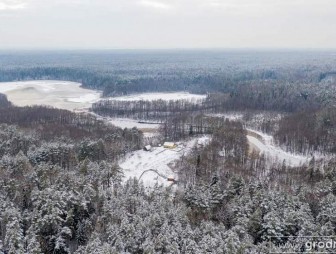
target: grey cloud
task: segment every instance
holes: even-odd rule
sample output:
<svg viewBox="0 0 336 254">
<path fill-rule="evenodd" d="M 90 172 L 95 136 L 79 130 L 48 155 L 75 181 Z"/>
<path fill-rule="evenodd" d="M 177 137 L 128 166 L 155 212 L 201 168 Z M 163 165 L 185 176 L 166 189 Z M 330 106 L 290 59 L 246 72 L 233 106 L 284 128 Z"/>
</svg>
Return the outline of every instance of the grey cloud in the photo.
<svg viewBox="0 0 336 254">
<path fill-rule="evenodd" d="M 0 48 L 20 47 L 49 48 L 57 47 L 66 48 L 82 47 L 87 48 L 149 48 L 186 47 L 332 47 L 336 44 L 336 1 L 332 0 L 4 0 L 0 0 Z"/>
<path fill-rule="evenodd" d="M 1 0 L 0 3 L 0 11 L 13 10 L 21 9 L 25 8 L 26 4 L 24 1 L 14 0 Z"/>
</svg>

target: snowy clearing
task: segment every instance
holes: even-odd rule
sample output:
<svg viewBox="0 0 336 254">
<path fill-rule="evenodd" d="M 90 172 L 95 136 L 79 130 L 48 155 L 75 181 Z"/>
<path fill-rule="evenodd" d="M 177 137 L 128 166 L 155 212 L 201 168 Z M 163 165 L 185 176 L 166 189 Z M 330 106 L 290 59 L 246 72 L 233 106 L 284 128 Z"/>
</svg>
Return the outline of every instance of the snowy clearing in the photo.
<svg viewBox="0 0 336 254">
<path fill-rule="evenodd" d="M 99 120 L 103 121 L 106 123 L 113 124 L 113 125 L 123 129 L 126 128 L 130 129 L 134 127 L 135 127 L 143 131 L 145 137 L 151 137 L 156 136 L 158 135 L 158 131 L 161 124 L 157 123 L 148 123 L 133 119 L 129 118 L 115 118 L 111 117 L 101 116 L 93 112 L 91 112 L 86 109 L 82 110 L 78 110 L 77 112 L 90 114 L 94 116 Z"/>
<path fill-rule="evenodd" d="M 262 153 L 266 156 L 266 158 L 272 162 L 276 162 L 281 163 L 285 160 L 286 165 L 296 167 L 294 166 L 299 166 L 309 162 L 310 158 L 307 157 L 302 155 L 296 155 L 285 151 L 279 147 L 275 146 L 273 141 L 273 137 L 264 133 L 257 131 L 249 129 L 246 129 L 251 133 L 257 134 L 255 136 L 249 135 L 247 135 L 248 142 L 249 142 L 252 147 L 255 147 Z"/>
<path fill-rule="evenodd" d="M 215 113 L 205 114 L 210 117 L 223 118 L 227 119 L 231 121 L 239 121 L 243 119 L 243 114 L 241 113 L 229 112 L 231 113 Z"/>
<path fill-rule="evenodd" d="M 140 122 L 136 120 L 127 118 L 109 118 L 108 121 L 109 122 L 116 126 L 120 127 L 121 128 L 131 128 L 136 127 L 139 129 L 158 129 L 160 126 L 160 124 L 156 124 Z"/>
<path fill-rule="evenodd" d="M 0 82 L 0 93 L 6 94 L 9 101 L 18 106 L 45 105 L 63 109 L 72 110 L 90 107 L 92 104 L 100 99 L 101 93 L 93 90 L 82 88 L 80 83 L 65 81 L 60 81 L 40 80 L 38 81 L 3 82 Z"/>
<path fill-rule="evenodd" d="M 165 101 L 172 100 L 192 100 L 205 99 L 207 95 L 192 94 L 185 92 L 175 92 L 173 93 L 147 93 L 137 94 L 125 96 L 120 96 L 111 98 L 107 98 L 108 100 L 125 101 L 138 101 L 142 100 L 147 101 L 160 100 L 167 100 Z"/>
<path fill-rule="evenodd" d="M 168 149 L 161 147 L 153 147 L 152 151 L 148 152 L 143 150 L 136 151 L 129 154 L 119 162 L 120 167 L 124 169 L 125 181 L 131 177 L 135 177 L 142 180 L 146 186 L 150 187 L 156 184 L 162 184 L 165 186 L 169 186 L 173 183 L 168 181 L 168 177 L 172 177 L 176 180 L 177 176 L 172 169 L 172 165 L 176 160 L 190 152 L 191 148 L 198 144 L 202 143 L 203 144 L 209 142 L 211 136 L 201 136 L 203 137 L 194 138 L 189 141 L 185 142 L 179 142 L 177 147 L 173 149 Z"/>
<path fill-rule="evenodd" d="M 94 116 L 99 120 L 103 121 L 106 123 L 112 124 L 123 129 L 126 128 L 130 129 L 134 127 L 138 128 L 139 130 L 143 131 L 145 137 L 153 137 L 158 135 L 158 130 L 161 124 L 155 124 L 151 123 L 139 122 L 138 120 L 127 118 L 119 118 L 107 117 L 101 116 L 95 113 L 91 112 L 87 110 L 78 110 L 77 112 L 90 114 Z"/>
</svg>

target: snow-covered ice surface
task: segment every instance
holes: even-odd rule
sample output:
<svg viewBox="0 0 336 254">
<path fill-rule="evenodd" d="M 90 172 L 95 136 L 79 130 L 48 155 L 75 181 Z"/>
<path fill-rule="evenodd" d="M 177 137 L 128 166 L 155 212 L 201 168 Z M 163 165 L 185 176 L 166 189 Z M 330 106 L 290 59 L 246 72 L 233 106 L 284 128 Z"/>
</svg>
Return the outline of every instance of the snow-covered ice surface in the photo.
<svg viewBox="0 0 336 254">
<path fill-rule="evenodd" d="M 64 81 L 38 80 L 36 81 L 3 82 L 0 82 L 0 93 L 6 94 L 9 101 L 18 106 L 45 105 L 63 109 L 72 110 L 86 108 L 90 107 L 92 104 L 100 99 L 101 93 L 93 90 L 82 88 L 80 83 Z"/>
<path fill-rule="evenodd" d="M 147 93 L 137 94 L 125 96 L 120 96 L 111 98 L 107 98 L 108 100 L 127 101 L 138 101 L 142 100 L 147 101 L 160 100 L 158 99 L 165 100 L 190 100 L 205 99 L 207 95 L 192 94 L 185 92 L 175 92 L 171 93 Z"/>
<path fill-rule="evenodd" d="M 98 99 L 96 94 L 91 94 L 92 93 L 88 94 L 82 95 L 78 97 L 73 97 L 68 99 L 69 102 L 82 103 L 90 102 L 92 103 L 97 101 Z"/>
<path fill-rule="evenodd" d="M 157 182 L 157 184 L 166 186 L 170 186 L 172 183 L 167 180 L 168 177 L 178 178 L 171 167 L 171 164 L 182 156 L 187 154 L 194 146 L 201 143 L 203 144 L 210 141 L 210 136 L 201 136 L 203 137 L 194 138 L 186 142 L 180 142 L 177 148 L 171 149 L 167 149 L 163 147 L 155 147 L 149 152 L 142 150 L 135 151 L 129 154 L 119 162 L 120 167 L 124 170 L 125 181 L 131 177 L 135 177 L 143 181 L 145 185 L 149 187 L 154 186 Z"/>
<path fill-rule="evenodd" d="M 276 162 L 281 163 L 285 160 L 286 165 L 296 167 L 294 166 L 299 166 L 309 162 L 310 158 L 306 156 L 293 154 L 285 151 L 279 147 L 274 145 L 273 138 L 273 137 L 264 133 L 250 129 L 247 130 L 258 135 L 261 139 L 247 134 L 247 138 L 250 144 L 251 144 L 258 149 L 259 149 L 259 151 L 265 155 L 267 159 L 273 161 L 271 162 Z"/>
<path fill-rule="evenodd" d="M 65 81 L 37 80 L 35 81 L 0 82 L 0 93 L 6 94 L 9 100 L 13 103 L 18 106 L 45 105 L 63 109 L 76 110 L 90 107 L 95 102 L 99 101 L 102 93 L 94 90 L 82 88 L 80 83 Z M 148 101 L 161 99 L 164 100 L 190 100 L 205 99 L 207 95 L 200 95 L 183 92 L 177 92 L 173 93 L 147 93 L 107 98 L 108 100 L 129 101 L 148 100 Z M 115 120 L 116 124 L 119 120 Z"/>
</svg>

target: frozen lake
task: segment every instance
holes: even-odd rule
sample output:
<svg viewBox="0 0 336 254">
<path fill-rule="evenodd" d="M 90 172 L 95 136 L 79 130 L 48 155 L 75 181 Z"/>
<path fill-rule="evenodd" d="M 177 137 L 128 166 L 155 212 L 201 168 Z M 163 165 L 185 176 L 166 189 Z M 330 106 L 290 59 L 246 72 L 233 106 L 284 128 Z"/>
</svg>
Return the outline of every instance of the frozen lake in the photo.
<svg viewBox="0 0 336 254">
<path fill-rule="evenodd" d="M 37 80 L 35 81 L 0 82 L 0 93 L 6 94 L 8 98 L 14 105 L 21 106 L 44 105 L 50 106 L 63 109 L 72 110 L 89 108 L 93 103 L 100 100 L 101 92 L 81 87 L 80 83 L 65 81 L 41 80 Z M 123 101 L 132 101 L 145 100 L 149 101 L 161 99 L 164 100 L 192 100 L 205 99 L 206 95 L 199 95 L 182 92 L 175 92 L 173 93 L 146 93 L 108 98 L 104 99 Z"/>
<path fill-rule="evenodd" d="M 71 110 L 87 108 L 100 99 L 101 92 L 88 89 L 82 88 L 80 83 L 65 81 L 56 81 L 42 80 L 40 81 L 30 81 L 8 82 L 0 82 L 0 93 L 6 94 L 8 98 L 14 105 L 21 106 L 44 105 L 50 106 L 63 109 Z"/>
<path fill-rule="evenodd" d="M 66 81 L 44 80 L 37 80 L 34 81 L 0 82 L 0 93 L 6 94 L 8 98 L 15 106 L 20 106 L 44 105 L 67 110 L 82 112 L 87 112 L 93 103 L 100 100 L 101 92 L 89 89 L 82 88 L 80 83 Z M 105 98 L 104 99 L 123 101 L 132 101 L 145 100 L 149 101 L 161 99 L 164 100 L 194 100 L 205 99 L 207 95 L 200 95 L 183 92 L 175 92 L 171 93 L 146 93 L 124 96 Z M 144 131 L 147 136 L 155 136 L 155 132 L 159 128 L 160 124 L 152 124 L 140 123 L 136 120 L 125 118 L 108 118 L 100 117 L 104 120 L 122 128 L 129 128 L 136 127 Z"/>
</svg>

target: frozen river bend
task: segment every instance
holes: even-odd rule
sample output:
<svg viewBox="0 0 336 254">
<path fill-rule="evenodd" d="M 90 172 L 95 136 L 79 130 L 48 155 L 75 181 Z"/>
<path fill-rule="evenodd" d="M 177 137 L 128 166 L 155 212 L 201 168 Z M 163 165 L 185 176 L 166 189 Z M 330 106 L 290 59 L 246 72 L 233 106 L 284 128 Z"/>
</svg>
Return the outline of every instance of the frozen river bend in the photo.
<svg viewBox="0 0 336 254">
<path fill-rule="evenodd" d="M 101 100 L 101 92 L 81 87 L 81 83 L 66 81 L 44 80 L 37 80 L 34 81 L 0 82 L 0 93 L 7 95 L 9 101 L 18 106 L 45 105 L 68 110 L 85 109 L 90 107 L 95 102 Z M 135 101 L 144 100 L 148 101 L 159 100 L 190 100 L 205 99 L 206 95 L 191 94 L 186 92 L 173 92 L 171 93 L 144 93 L 140 94 L 105 98 L 103 99 L 122 101 Z"/>
</svg>

